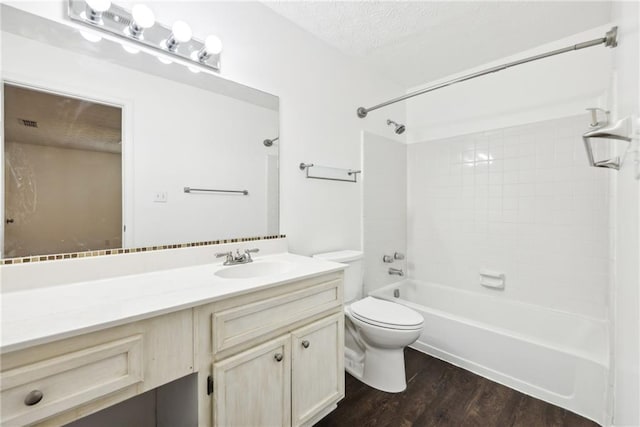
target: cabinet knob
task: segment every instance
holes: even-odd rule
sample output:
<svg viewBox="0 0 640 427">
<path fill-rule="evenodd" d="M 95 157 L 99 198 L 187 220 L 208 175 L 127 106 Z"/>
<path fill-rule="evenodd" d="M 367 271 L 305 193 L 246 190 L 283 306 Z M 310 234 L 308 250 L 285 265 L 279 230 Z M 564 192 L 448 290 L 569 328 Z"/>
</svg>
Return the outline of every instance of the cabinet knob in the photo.
<svg viewBox="0 0 640 427">
<path fill-rule="evenodd" d="M 43 397 L 43 393 L 39 390 L 33 390 L 27 394 L 24 400 L 25 405 L 30 406 L 31 406 L 35 405 L 41 401 Z"/>
<path fill-rule="evenodd" d="M 311 343 L 307 340 L 303 340 L 302 343 L 301 343 L 304 348 L 309 348 L 310 344 Z"/>
<path fill-rule="evenodd" d="M 283 354 L 281 353 L 277 353 L 274 356 L 274 358 L 277 362 L 281 362 L 283 359 Z"/>
</svg>

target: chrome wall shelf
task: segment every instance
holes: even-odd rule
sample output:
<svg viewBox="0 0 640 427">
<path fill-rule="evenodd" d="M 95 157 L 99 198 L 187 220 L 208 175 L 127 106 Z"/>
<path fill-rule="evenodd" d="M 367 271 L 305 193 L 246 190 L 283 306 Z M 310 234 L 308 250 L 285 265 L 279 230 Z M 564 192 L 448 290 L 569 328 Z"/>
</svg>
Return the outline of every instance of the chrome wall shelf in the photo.
<svg viewBox="0 0 640 427">
<path fill-rule="evenodd" d="M 312 163 L 300 163 L 299 169 L 306 172 L 306 178 L 346 182 L 357 183 L 357 176 L 363 171 L 357 170 L 347 169 L 316 165 Z M 316 168 L 316 173 L 314 176 L 311 171 L 312 168 Z"/>
</svg>

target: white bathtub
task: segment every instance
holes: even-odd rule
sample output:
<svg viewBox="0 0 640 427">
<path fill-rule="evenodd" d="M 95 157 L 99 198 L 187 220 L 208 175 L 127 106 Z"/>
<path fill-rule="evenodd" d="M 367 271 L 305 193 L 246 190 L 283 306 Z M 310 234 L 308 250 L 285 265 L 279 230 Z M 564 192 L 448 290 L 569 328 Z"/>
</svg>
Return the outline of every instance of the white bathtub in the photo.
<svg viewBox="0 0 640 427">
<path fill-rule="evenodd" d="M 370 295 L 401 303 L 419 312 L 426 318 L 423 334 L 412 347 L 532 396 L 567 409 L 603 424 L 605 419 L 605 399 L 607 383 L 608 345 L 606 322 L 532 305 L 507 300 L 498 296 L 484 295 L 440 285 L 410 280 L 405 280 L 374 291 Z M 399 290 L 399 299 L 393 296 L 395 289 Z"/>
</svg>

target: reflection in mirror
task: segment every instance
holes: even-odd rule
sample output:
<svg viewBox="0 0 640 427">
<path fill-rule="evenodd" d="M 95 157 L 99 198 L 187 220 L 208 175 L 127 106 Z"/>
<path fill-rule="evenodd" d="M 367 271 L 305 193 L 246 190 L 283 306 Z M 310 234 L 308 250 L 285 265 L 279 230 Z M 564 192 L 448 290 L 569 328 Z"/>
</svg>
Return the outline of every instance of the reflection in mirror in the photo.
<svg viewBox="0 0 640 427">
<path fill-rule="evenodd" d="M 121 108 L 5 84 L 4 89 L 5 224 L 4 237 L 4 257 L 20 257 L 29 255 L 84 251 L 88 249 L 108 249 L 122 247 Z"/>
<path fill-rule="evenodd" d="M 75 160 L 61 172 L 49 158 L 37 168 L 46 181 L 37 188 L 37 203 L 57 201 L 67 209 L 58 211 L 66 220 L 64 225 L 51 221 L 48 226 L 18 224 L 11 186 L 10 151 L 29 144 L 14 145 L 8 126 L 19 128 L 18 118 L 44 123 L 44 117 L 28 112 L 6 113 L 4 147 L 0 152 L 6 181 L 2 217 L 2 258 L 84 250 L 97 250 L 122 244 L 124 248 L 157 246 L 250 237 L 278 235 L 279 119 L 277 97 L 206 72 L 194 73 L 181 64 L 162 64 L 156 56 L 142 52 L 132 54 L 117 42 L 106 39 L 91 43 L 73 26 L 48 20 L 2 4 L 2 76 L 5 102 L 11 102 L 14 92 L 29 93 L 28 88 L 48 97 L 55 95 L 83 105 L 94 112 L 100 138 L 89 138 L 72 129 L 83 129 L 82 115 L 73 114 L 51 100 L 45 112 L 58 121 L 63 115 L 74 122 L 68 124 L 67 135 L 57 135 L 41 127 L 40 133 L 65 140 L 66 145 L 81 138 L 88 151 L 119 157 L 120 174 L 106 179 L 97 166 L 87 167 L 87 160 Z M 78 211 L 68 212 L 74 205 L 60 189 L 82 193 L 86 205 L 90 198 L 100 212 L 81 219 Z M 121 127 L 119 140 L 121 153 L 98 151 L 97 146 L 108 144 L 100 140 L 119 114 Z M 81 234 L 71 227 L 71 222 L 85 231 L 98 231 L 100 221 L 110 222 L 109 230 L 99 234 Z M 244 191 L 249 194 L 218 192 L 185 192 L 184 187 Z M 40 242 L 30 247 L 23 238 L 12 235 L 22 226 L 24 235 L 37 236 Z M 82 151 L 72 146 L 55 150 Z M 78 191 L 81 179 L 88 184 Z M 42 186 L 55 184 L 58 190 Z M 80 177 L 90 169 L 90 177 Z M 46 105 L 44 101 L 26 103 Z"/>
</svg>

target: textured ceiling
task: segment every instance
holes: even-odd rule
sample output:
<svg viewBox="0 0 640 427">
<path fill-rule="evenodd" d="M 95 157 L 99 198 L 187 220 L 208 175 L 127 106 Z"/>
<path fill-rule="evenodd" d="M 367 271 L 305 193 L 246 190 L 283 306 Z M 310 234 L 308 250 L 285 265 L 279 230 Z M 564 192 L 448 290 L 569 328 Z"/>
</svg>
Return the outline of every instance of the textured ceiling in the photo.
<svg viewBox="0 0 640 427">
<path fill-rule="evenodd" d="M 117 153 L 121 153 L 121 112 L 119 108 L 9 85 L 5 85 L 4 90 L 5 120 L 5 137 L 7 141 L 74 149 L 79 149 Z M 37 121 L 37 127 L 31 127 L 23 125 L 22 120 Z"/>
<path fill-rule="evenodd" d="M 359 58 L 366 64 L 391 79 L 407 87 L 418 85 L 604 24 L 610 21 L 610 2 L 579 1 L 560 2 L 522 1 L 474 2 L 336 1 L 267 1 L 266 5 L 279 14 L 348 55 Z"/>
</svg>

